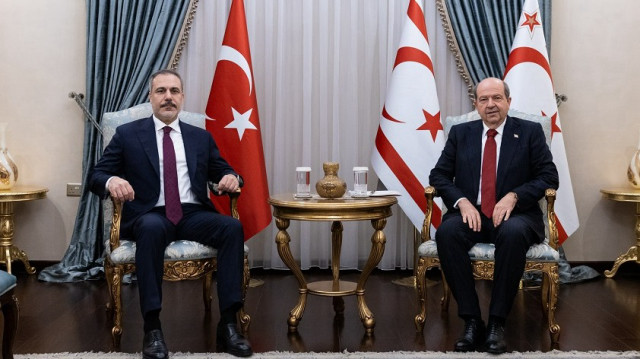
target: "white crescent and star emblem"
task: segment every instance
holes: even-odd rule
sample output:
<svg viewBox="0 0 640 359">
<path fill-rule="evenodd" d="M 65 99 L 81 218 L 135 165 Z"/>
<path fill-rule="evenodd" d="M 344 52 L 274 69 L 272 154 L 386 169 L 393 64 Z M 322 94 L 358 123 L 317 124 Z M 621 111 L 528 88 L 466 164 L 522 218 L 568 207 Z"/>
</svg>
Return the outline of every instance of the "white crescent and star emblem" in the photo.
<svg viewBox="0 0 640 359">
<path fill-rule="evenodd" d="M 218 62 L 223 61 L 228 61 L 236 65 L 245 73 L 249 86 L 249 96 L 251 96 L 253 82 L 251 69 L 247 60 L 244 55 L 234 48 L 229 46 L 223 45 L 221 48 L 220 54 Z M 233 117 L 233 121 L 229 122 L 224 128 L 227 129 L 233 129 L 237 130 L 239 140 L 242 140 L 245 130 L 257 130 L 257 128 L 250 120 L 253 109 L 252 107 L 243 113 L 241 113 L 233 107 L 230 107 Z"/>
<path fill-rule="evenodd" d="M 250 66 L 244 55 L 235 49 L 231 47 L 223 45 L 221 48 L 220 55 L 218 62 L 226 60 L 236 64 L 238 66 L 243 70 L 247 78 L 249 85 L 249 96 L 252 91 L 252 75 Z"/>
<path fill-rule="evenodd" d="M 242 140 L 243 135 L 245 130 L 250 129 L 257 130 L 254 124 L 249 121 L 253 109 L 250 109 L 244 113 L 240 113 L 232 107 L 231 109 L 232 111 L 234 120 L 225 126 L 225 128 L 235 128 L 238 132 L 239 139 Z"/>
</svg>

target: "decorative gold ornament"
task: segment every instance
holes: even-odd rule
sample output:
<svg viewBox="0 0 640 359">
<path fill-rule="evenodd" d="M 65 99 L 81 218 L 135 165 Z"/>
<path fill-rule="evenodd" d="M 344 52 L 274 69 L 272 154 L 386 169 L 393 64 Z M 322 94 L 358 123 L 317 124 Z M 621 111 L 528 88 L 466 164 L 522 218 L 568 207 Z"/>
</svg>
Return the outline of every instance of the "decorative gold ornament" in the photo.
<svg viewBox="0 0 640 359">
<path fill-rule="evenodd" d="M 340 198 L 345 194 L 346 190 L 346 182 L 337 176 L 338 171 L 339 167 L 339 163 L 335 162 L 323 162 L 323 168 L 325 176 L 316 183 L 316 190 L 319 196 L 323 198 Z"/>
<path fill-rule="evenodd" d="M 627 175 L 629 183 L 632 187 L 640 189 L 640 141 L 638 147 L 631 159 L 630 163 L 628 167 Z"/>
<path fill-rule="evenodd" d="M 11 189 L 17 180 L 18 178 L 18 169 L 6 146 L 5 136 L 5 132 L 7 123 L 0 123 L 0 190 L 4 190 Z"/>
</svg>

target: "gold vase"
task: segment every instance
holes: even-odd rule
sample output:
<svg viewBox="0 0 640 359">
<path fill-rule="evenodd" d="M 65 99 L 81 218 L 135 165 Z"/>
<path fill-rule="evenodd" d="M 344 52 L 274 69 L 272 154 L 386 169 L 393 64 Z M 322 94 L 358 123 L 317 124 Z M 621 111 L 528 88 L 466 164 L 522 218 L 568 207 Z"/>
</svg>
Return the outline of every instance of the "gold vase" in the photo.
<svg viewBox="0 0 640 359">
<path fill-rule="evenodd" d="M 343 196 L 346 191 L 346 182 L 337 176 L 338 173 L 339 165 L 337 162 L 323 162 L 323 168 L 325 176 L 316 183 L 316 190 L 319 196 L 323 198 L 339 198 Z"/>
<path fill-rule="evenodd" d="M 4 190 L 11 189 L 17 180 L 18 178 L 18 169 L 15 163 L 6 146 L 5 137 L 6 123 L 0 123 L 0 190 Z"/>
</svg>

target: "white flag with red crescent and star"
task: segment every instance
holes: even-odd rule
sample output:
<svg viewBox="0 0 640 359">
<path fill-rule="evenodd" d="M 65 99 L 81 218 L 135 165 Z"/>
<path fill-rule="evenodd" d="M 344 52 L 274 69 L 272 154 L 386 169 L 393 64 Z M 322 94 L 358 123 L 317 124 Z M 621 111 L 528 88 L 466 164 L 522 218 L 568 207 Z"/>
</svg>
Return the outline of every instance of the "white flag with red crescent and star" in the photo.
<svg viewBox="0 0 640 359">
<path fill-rule="evenodd" d="M 557 105 L 539 8 L 537 0 L 526 0 L 523 5 L 523 11 L 520 18 L 505 71 L 504 80 L 509 86 L 512 98 L 511 108 L 522 112 L 546 116 L 552 119 L 552 131 L 551 150 L 559 175 L 560 182 L 555 207 L 560 244 L 579 228 L 579 222 L 566 154 L 561 125 Z"/>
<path fill-rule="evenodd" d="M 417 229 L 421 231 L 426 207 L 426 200 L 424 196 L 424 187 L 428 185 L 428 176 L 438 160 L 445 142 L 440 116 L 440 112 L 424 14 L 422 4 L 415 0 L 411 0 L 405 18 L 395 61 L 390 79 L 371 158 L 372 165 L 378 177 L 387 189 L 401 192 L 398 201 L 401 208 Z M 442 204 L 438 198 L 432 218 L 433 227 L 437 228 L 440 222 Z"/>
<path fill-rule="evenodd" d="M 221 154 L 245 181 L 238 203 L 239 218 L 243 225 L 245 240 L 252 237 L 271 223 L 271 212 L 267 201 L 269 197 L 267 177 L 266 173 L 252 66 L 243 0 L 234 0 L 231 6 L 227 24 L 205 112 L 207 116 L 206 129 L 213 135 Z M 211 196 L 219 213 L 229 214 L 228 196 Z"/>
</svg>

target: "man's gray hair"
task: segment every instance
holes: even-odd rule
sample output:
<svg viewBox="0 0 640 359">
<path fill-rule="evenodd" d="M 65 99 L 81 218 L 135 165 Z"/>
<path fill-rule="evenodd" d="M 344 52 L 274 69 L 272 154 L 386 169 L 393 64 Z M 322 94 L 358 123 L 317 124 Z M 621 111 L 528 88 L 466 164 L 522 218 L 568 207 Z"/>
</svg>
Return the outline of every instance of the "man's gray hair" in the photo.
<svg viewBox="0 0 640 359">
<path fill-rule="evenodd" d="M 504 90 L 504 94 L 507 99 L 510 98 L 510 89 L 507 83 L 504 81 L 500 79 L 497 79 L 502 82 Z M 477 100 L 477 89 L 478 85 L 476 84 L 474 87 L 473 96 L 474 94 L 474 100 Z"/>
<path fill-rule="evenodd" d="M 175 76 L 179 79 L 181 88 L 182 91 L 183 89 L 183 83 L 182 79 L 180 75 L 177 71 L 170 69 L 163 69 L 158 71 L 157 71 L 150 76 L 149 83 L 149 89 L 150 93 L 152 91 L 152 87 L 153 81 L 158 75 L 171 75 Z"/>
</svg>

